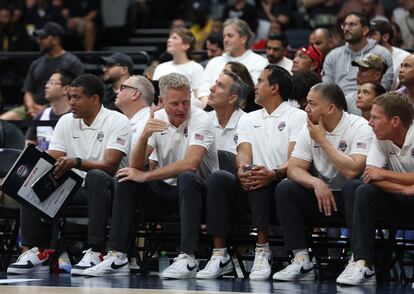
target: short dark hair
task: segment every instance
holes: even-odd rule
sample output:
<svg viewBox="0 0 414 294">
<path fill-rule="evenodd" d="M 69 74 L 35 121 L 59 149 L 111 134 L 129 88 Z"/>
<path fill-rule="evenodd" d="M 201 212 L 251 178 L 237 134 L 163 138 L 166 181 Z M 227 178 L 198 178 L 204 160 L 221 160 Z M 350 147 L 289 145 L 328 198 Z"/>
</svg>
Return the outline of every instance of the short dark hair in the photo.
<svg viewBox="0 0 414 294">
<path fill-rule="evenodd" d="M 269 41 L 272 40 L 277 40 L 282 42 L 282 44 L 285 48 L 289 46 L 288 38 L 286 34 L 284 33 L 270 33 L 268 36 L 267 40 Z"/>
<path fill-rule="evenodd" d="M 219 48 L 223 50 L 224 48 L 223 40 L 223 36 L 222 33 L 215 32 L 211 32 L 213 33 L 210 33 L 207 39 L 211 44 L 216 44 Z"/>
<path fill-rule="evenodd" d="M 370 28 L 370 23 L 368 19 L 364 14 L 356 12 L 351 12 L 346 15 L 345 19 L 349 16 L 353 15 L 359 18 L 360 22 L 362 27 L 366 27 Z"/>
<path fill-rule="evenodd" d="M 333 83 L 318 83 L 311 88 L 311 91 L 314 91 L 319 93 L 323 98 L 328 100 L 335 105 L 338 109 L 342 110 L 347 111 L 347 103 L 343 92 L 339 86 L 337 84 Z"/>
<path fill-rule="evenodd" d="M 285 69 L 281 67 L 274 64 L 268 64 L 264 69 L 264 70 L 268 70 L 271 72 L 268 76 L 268 81 L 269 85 L 279 84 L 279 92 L 284 101 L 287 101 L 292 95 L 292 81 L 291 74 Z"/>
<path fill-rule="evenodd" d="M 99 99 L 99 102 L 102 103 L 102 101 L 104 93 L 104 85 L 101 79 L 98 77 L 92 74 L 82 74 L 74 79 L 70 85 L 72 87 L 82 87 L 84 92 L 86 96 L 90 97 L 94 95 L 98 95 Z"/>
<path fill-rule="evenodd" d="M 76 78 L 76 75 L 70 71 L 66 69 L 61 69 L 56 71 L 55 70 L 54 74 L 59 74 L 60 76 L 61 87 L 66 86 L 71 85 L 72 81 Z"/>
<path fill-rule="evenodd" d="M 374 90 L 375 94 L 375 96 L 379 96 L 385 93 L 386 93 L 386 89 L 380 84 L 377 83 L 373 81 L 369 81 L 362 84 L 370 84 Z"/>
<path fill-rule="evenodd" d="M 316 84 L 321 83 L 321 76 L 314 71 L 310 70 L 304 70 L 296 73 L 292 75 L 292 95 L 291 99 L 298 101 L 302 101 L 306 102 L 306 99 L 309 92 L 312 86 Z"/>
<path fill-rule="evenodd" d="M 232 95 L 236 95 L 238 98 L 238 100 L 236 104 L 239 108 L 242 103 L 242 102 L 246 101 L 250 92 L 250 89 L 248 85 L 234 72 L 224 69 L 222 72 L 223 75 L 227 75 L 233 79 L 233 83 L 228 92 Z"/>
<path fill-rule="evenodd" d="M 404 126 L 409 127 L 413 122 L 414 115 L 414 111 L 411 103 L 408 97 L 404 95 L 397 92 L 391 92 L 380 95 L 373 100 L 373 104 L 375 104 L 382 107 L 387 117 L 390 119 L 395 116 L 398 116 L 401 120 Z"/>
</svg>

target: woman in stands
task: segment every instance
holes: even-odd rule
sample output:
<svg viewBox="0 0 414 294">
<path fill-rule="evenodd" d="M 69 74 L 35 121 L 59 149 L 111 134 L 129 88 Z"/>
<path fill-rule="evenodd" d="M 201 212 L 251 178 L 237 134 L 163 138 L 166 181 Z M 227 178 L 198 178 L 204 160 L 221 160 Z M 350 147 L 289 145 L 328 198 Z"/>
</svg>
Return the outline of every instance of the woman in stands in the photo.
<svg viewBox="0 0 414 294">
<path fill-rule="evenodd" d="M 386 90 L 380 85 L 375 84 L 377 83 L 372 82 L 368 82 L 361 85 L 360 85 L 356 102 L 356 106 L 362 111 L 362 115 L 365 119 L 369 120 L 371 116 L 370 113 L 373 103 L 374 98 L 386 92 Z"/>
</svg>

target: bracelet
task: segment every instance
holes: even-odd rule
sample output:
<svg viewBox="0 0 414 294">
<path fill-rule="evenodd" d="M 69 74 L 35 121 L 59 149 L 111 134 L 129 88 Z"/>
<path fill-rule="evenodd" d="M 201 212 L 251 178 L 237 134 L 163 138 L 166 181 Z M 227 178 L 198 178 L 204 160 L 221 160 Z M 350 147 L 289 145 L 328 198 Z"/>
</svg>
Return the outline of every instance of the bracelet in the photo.
<svg viewBox="0 0 414 294">
<path fill-rule="evenodd" d="M 76 157 L 75 160 L 76 164 L 75 168 L 78 169 L 80 169 L 82 163 L 82 159 L 78 157 Z"/>
</svg>

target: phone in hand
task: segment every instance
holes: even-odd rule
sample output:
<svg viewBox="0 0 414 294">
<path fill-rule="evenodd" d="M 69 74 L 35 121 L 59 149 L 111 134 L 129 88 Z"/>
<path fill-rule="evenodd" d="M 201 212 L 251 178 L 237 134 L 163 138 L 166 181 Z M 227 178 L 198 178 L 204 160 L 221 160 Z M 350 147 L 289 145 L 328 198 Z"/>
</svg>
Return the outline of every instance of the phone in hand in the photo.
<svg viewBox="0 0 414 294">
<path fill-rule="evenodd" d="M 243 168 L 244 172 L 252 170 L 255 166 L 256 168 L 256 165 L 254 164 L 246 166 Z"/>
</svg>

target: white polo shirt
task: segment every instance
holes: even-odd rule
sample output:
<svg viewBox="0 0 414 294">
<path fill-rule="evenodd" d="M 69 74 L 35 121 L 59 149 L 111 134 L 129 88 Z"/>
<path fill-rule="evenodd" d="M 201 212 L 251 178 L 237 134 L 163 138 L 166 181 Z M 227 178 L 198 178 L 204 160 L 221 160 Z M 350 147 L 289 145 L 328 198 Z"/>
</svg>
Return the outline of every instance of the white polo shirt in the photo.
<svg viewBox="0 0 414 294">
<path fill-rule="evenodd" d="M 237 125 L 240 118 L 246 113 L 238 107 L 232 114 L 226 126 L 223 129 L 220 124 L 217 117 L 216 111 L 212 111 L 208 113 L 209 116 L 213 123 L 214 130 L 217 150 L 222 150 L 230 152 L 236 155 L 237 151 L 236 149 L 237 147 Z"/>
<path fill-rule="evenodd" d="M 184 159 L 188 146 L 196 145 L 204 147 L 207 151 L 197 171 L 201 178 L 206 181 L 212 173 L 218 169 L 218 160 L 213 128 L 209 117 L 206 112 L 196 107 L 192 107 L 187 120 L 177 128 L 170 123 L 166 131 L 154 133 L 148 140 L 148 145 L 152 146 L 156 152 L 159 167 L 161 168 L 177 161 Z M 154 118 L 169 122 L 165 108 L 154 113 Z M 176 185 L 176 178 L 172 178 L 163 180 L 170 185 Z"/>
<path fill-rule="evenodd" d="M 372 130 L 365 118 L 343 112 L 342 117 L 335 129 L 331 133 L 327 132 L 326 135 L 327 140 L 340 151 L 347 155 L 367 155 L 373 136 Z M 301 131 L 291 156 L 305 160 L 312 163 L 319 177 L 333 190 L 341 190 L 346 178 L 337 171 L 331 163 L 322 149 L 311 137 L 306 125 Z"/>
<path fill-rule="evenodd" d="M 87 126 L 82 119 L 76 118 L 70 113 L 66 114 L 60 118 L 54 130 L 53 136 L 48 150 L 54 150 L 64 152 L 70 157 L 79 157 L 86 160 L 96 161 L 100 161 L 104 159 L 104 154 L 107 149 L 113 149 L 121 151 L 124 155 L 124 162 L 130 150 L 131 130 L 129 121 L 127 117 L 119 112 L 107 109 L 102 106 L 95 119 L 90 126 Z M 86 172 L 75 170 L 79 174 L 84 177 Z"/>
<path fill-rule="evenodd" d="M 306 113 L 300 109 L 289 106 L 287 102 L 283 102 L 269 115 L 264 108 L 245 114 L 240 118 L 237 129 L 238 141 L 238 146 L 242 143 L 247 143 L 251 144 L 253 155 L 252 163 L 256 165 L 263 165 L 270 169 L 276 169 L 288 161 L 288 147 L 290 142 L 295 142 L 298 134 L 303 126 L 306 122 Z"/>
<path fill-rule="evenodd" d="M 131 150 L 135 145 L 137 141 L 140 137 L 144 129 L 149 118 L 150 112 L 150 107 L 148 106 L 143 108 L 136 113 L 134 115 L 130 120 L 131 130 L 132 135 L 131 140 Z"/>
<path fill-rule="evenodd" d="M 388 166 L 388 169 L 398 172 L 414 172 L 414 125 L 412 124 L 409 128 L 407 132 L 403 146 L 400 148 L 393 143 L 392 141 L 388 140 L 378 140 L 375 137 L 368 155 L 367 161 L 367 165 L 375 166 L 381 168 Z"/>
</svg>

